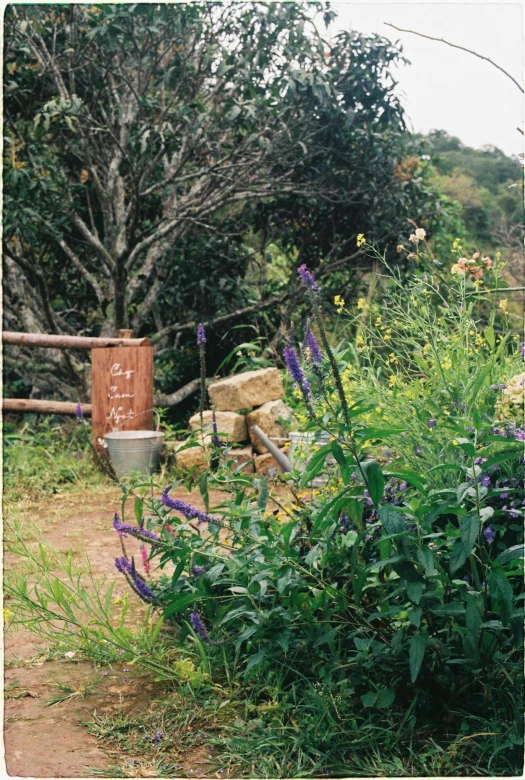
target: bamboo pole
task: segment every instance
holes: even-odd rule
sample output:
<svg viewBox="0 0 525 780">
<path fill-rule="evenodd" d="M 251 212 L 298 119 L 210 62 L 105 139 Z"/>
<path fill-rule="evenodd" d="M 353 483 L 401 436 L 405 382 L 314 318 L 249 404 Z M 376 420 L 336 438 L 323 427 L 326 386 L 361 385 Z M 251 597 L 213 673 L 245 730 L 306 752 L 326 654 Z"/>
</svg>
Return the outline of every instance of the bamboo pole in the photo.
<svg viewBox="0 0 525 780">
<path fill-rule="evenodd" d="M 12 399 L 4 398 L 2 401 L 2 410 L 12 412 L 42 413 L 55 414 L 67 414 L 71 415 L 75 414 L 77 404 L 70 402 L 65 402 L 53 401 L 42 399 Z M 81 406 L 84 416 L 91 416 L 92 404 L 82 404 Z"/>
<path fill-rule="evenodd" d="M 4 344 L 12 344 L 22 346 L 28 346 L 54 348 L 90 349 L 94 348 L 124 346 L 134 347 L 141 346 L 149 346 L 149 339 L 145 337 L 143 338 L 114 338 L 86 337 L 62 335 L 54 335 L 35 333 L 9 332 L 3 332 L 2 339 Z"/>
</svg>

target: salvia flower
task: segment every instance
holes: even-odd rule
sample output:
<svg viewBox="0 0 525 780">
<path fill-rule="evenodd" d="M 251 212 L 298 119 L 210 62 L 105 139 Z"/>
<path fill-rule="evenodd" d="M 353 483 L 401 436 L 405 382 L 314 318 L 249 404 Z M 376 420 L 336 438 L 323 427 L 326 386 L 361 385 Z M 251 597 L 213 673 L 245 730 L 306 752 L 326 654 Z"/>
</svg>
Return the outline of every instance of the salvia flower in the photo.
<svg viewBox="0 0 525 780">
<path fill-rule="evenodd" d="M 486 475 L 481 476 L 479 480 L 480 484 L 484 487 L 489 487 L 491 484 L 491 480 L 490 476 L 486 474 Z"/>
<path fill-rule="evenodd" d="M 113 523 L 113 527 L 119 534 L 124 536 L 129 535 L 152 542 L 158 542 L 159 538 L 156 534 L 146 529 L 129 525 L 129 524 L 120 522 L 118 513 L 115 513 Z"/>
<path fill-rule="evenodd" d="M 308 348 L 311 359 L 316 363 L 321 364 L 323 359 L 321 351 L 313 333 L 310 329 L 306 335 L 305 340 L 305 346 Z"/>
<path fill-rule="evenodd" d="M 141 551 L 141 556 L 144 568 L 146 574 L 149 574 L 151 570 L 151 565 L 148 559 L 148 553 L 146 547 L 142 544 Z"/>
<path fill-rule="evenodd" d="M 493 391 L 502 390 L 506 389 L 506 384 L 500 382 L 495 384 L 490 385 L 489 390 Z"/>
<path fill-rule="evenodd" d="M 75 414 L 77 419 L 80 420 L 84 418 L 84 414 L 81 406 L 80 403 L 77 403 L 75 409 Z"/>
<path fill-rule="evenodd" d="M 197 329 L 197 345 L 199 346 L 203 346 L 206 342 L 206 336 L 204 326 L 200 322 Z"/>
<path fill-rule="evenodd" d="M 316 293 L 318 291 L 318 287 L 311 273 L 307 267 L 305 263 L 298 268 L 298 272 L 304 285 L 309 288 Z"/>
<path fill-rule="evenodd" d="M 311 395 L 311 388 L 302 368 L 295 348 L 289 343 L 288 343 L 284 350 L 284 359 L 293 381 L 299 385 L 305 397 L 310 399 Z"/>
<path fill-rule="evenodd" d="M 169 485 L 163 492 L 160 499 L 163 504 L 168 508 L 181 513 L 186 519 L 190 520 L 196 518 L 198 526 L 199 525 L 205 522 L 219 524 L 219 519 L 196 508 L 184 501 L 172 498 L 168 495 L 171 485 Z"/>
<path fill-rule="evenodd" d="M 484 537 L 490 546 L 493 542 L 495 538 L 496 533 L 492 527 L 488 526 L 484 529 L 483 533 Z"/>
<path fill-rule="evenodd" d="M 436 426 L 437 422 L 434 418 L 428 420 L 428 426 L 429 428 L 433 428 Z"/>
<path fill-rule="evenodd" d="M 339 521 L 341 525 L 341 529 L 342 533 L 346 533 L 348 531 L 351 521 L 349 517 L 345 513 L 341 513 L 340 518 L 339 516 Z"/>
<path fill-rule="evenodd" d="M 197 565 L 193 565 L 190 569 L 190 575 L 196 577 L 202 576 L 206 571 L 206 567 L 199 566 Z"/>
<path fill-rule="evenodd" d="M 208 634 L 206 628 L 199 614 L 194 610 L 190 615 L 190 620 L 192 627 L 197 635 L 202 639 L 208 639 Z"/>
<path fill-rule="evenodd" d="M 126 557 L 122 556 L 115 560 L 115 565 L 118 571 L 126 576 L 127 581 L 132 588 L 145 602 L 150 603 L 154 600 L 154 594 L 142 578 L 136 573 L 133 558 L 131 564 Z"/>
</svg>

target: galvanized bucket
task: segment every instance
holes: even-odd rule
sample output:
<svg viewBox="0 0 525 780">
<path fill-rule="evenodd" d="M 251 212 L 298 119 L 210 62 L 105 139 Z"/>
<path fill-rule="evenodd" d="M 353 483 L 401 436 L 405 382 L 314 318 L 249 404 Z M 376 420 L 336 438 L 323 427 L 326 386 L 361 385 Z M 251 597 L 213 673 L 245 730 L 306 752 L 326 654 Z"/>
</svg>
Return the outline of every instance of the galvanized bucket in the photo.
<svg viewBox="0 0 525 780">
<path fill-rule="evenodd" d="M 120 479 L 134 472 L 149 475 L 155 471 L 158 465 L 164 437 L 164 433 L 157 431 L 139 430 L 121 431 L 109 433 L 105 435 L 108 450 L 116 476 Z"/>
</svg>

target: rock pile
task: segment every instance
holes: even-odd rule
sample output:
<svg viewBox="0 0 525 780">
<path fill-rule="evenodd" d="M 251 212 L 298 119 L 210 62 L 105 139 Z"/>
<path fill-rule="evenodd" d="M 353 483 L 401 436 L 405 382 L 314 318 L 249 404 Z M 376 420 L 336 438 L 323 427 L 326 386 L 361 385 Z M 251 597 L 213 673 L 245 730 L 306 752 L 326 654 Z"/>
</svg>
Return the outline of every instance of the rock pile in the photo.
<svg viewBox="0 0 525 780">
<path fill-rule="evenodd" d="M 214 408 L 219 439 L 232 445 L 227 459 L 235 461 L 235 468 L 245 464 L 240 471 L 246 473 L 256 472 L 273 479 L 281 470 L 274 458 L 251 431 L 251 426 L 256 425 L 287 454 L 289 449 L 283 445 L 287 438 L 287 430 L 283 422 L 296 423 L 292 410 L 283 403 L 284 387 L 277 368 L 266 368 L 237 375 L 210 384 L 208 388 L 210 404 Z M 212 411 L 204 411 L 203 416 L 203 429 L 200 446 L 188 446 L 190 440 L 176 443 L 175 455 L 176 467 L 182 470 L 189 470 L 195 467 L 203 468 L 207 461 L 206 448 L 210 446 L 213 433 L 212 426 Z M 201 424 L 198 412 L 189 419 L 190 430 L 199 431 Z"/>
</svg>

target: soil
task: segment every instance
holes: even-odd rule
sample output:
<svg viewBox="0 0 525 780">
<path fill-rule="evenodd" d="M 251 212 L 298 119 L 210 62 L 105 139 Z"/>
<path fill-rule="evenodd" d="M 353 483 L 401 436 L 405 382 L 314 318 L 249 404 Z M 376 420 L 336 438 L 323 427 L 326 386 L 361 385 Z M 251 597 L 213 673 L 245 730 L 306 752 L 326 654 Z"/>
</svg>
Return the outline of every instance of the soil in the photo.
<svg viewBox="0 0 525 780">
<path fill-rule="evenodd" d="M 151 676 L 135 667 L 125 674 L 119 664 L 112 664 L 106 675 L 92 663 L 76 661 L 72 659 L 45 660 L 45 644 L 25 629 L 7 630 L 4 642 L 5 674 L 4 734 L 5 758 L 8 775 L 12 777 L 86 777 L 110 775 L 109 767 L 115 764 L 115 758 L 95 737 L 90 736 L 81 721 L 90 720 L 95 710 L 98 715 L 118 713 L 134 715 L 148 707 L 161 689 Z M 45 539 L 54 548 L 64 551 L 70 549 L 77 557 L 84 547 L 96 577 L 107 576 L 108 582 L 116 580 L 115 590 L 129 591 L 125 579 L 115 570 L 114 559 L 122 554 L 118 537 L 112 528 L 113 513 L 120 511 L 120 488 L 102 488 L 95 497 L 93 492 L 70 491 L 56 496 L 35 508 L 27 506 L 27 513 L 45 532 Z M 51 706 L 45 701 L 57 693 L 57 682 L 65 683 L 75 690 L 96 681 L 95 690 L 84 698 L 78 696 Z M 200 495 L 179 488 L 173 494 L 204 510 Z M 127 536 L 125 549 L 140 562 L 140 543 Z M 129 593 L 131 614 L 143 611 L 144 606 L 133 593 Z M 7 551 L 4 555 L 4 571 L 17 565 L 17 558 Z M 210 490 L 210 504 L 219 503 L 224 499 L 224 494 Z M 199 755 L 192 754 L 186 762 L 194 768 L 199 761 Z"/>
<path fill-rule="evenodd" d="M 99 715 L 119 713 L 133 715 L 147 709 L 162 690 L 149 674 L 134 667 L 127 673 L 119 663 L 105 668 L 107 676 L 92 663 L 66 658 L 46 660 L 46 645 L 28 630 L 8 628 L 4 642 L 5 671 L 4 716 L 4 738 L 6 767 L 9 776 L 45 778 L 111 776 L 110 767 L 116 765 L 116 755 L 89 734 L 82 721 L 90 720 L 95 712 Z M 95 491 L 68 490 L 36 506 L 27 505 L 27 515 L 43 529 L 46 541 L 57 550 L 72 550 L 77 557 L 84 548 L 96 577 L 104 576 L 116 583 L 116 590 L 128 591 L 125 579 L 115 570 L 114 559 L 122 554 L 118 537 L 111 527 L 113 514 L 120 510 L 121 493 L 118 487 L 105 487 Z M 182 765 L 182 774 L 223 777 L 207 770 L 202 748 L 197 748 L 177 761 Z M 88 682 L 96 683 L 94 690 L 83 698 L 79 695 L 49 707 L 48 701 L 57 691 L 57 682 L 65 683 L 75 690 L 81 690 Z M 204 509 L 199 492 L 190 493 L 180 486 L 172 494 Z M 129 537 L 125 540 L 127 552 L 140 561 L 139 542 Z M 143 612 L 143 605 L 133 593 L 129 593 L 131 615 Z M 7 551 L 4 555 L 4 572 L 17 565 L 17 558 Z M 156 776 L 140 765 L 134 774 L 133 756 L 128 763 L 134 776 Z M 224 493 L 210 491 L 210 505 L 219 504 L 224 498 Z M 284 491 L 280 500 L 286 500 Z"/>
</svg>

